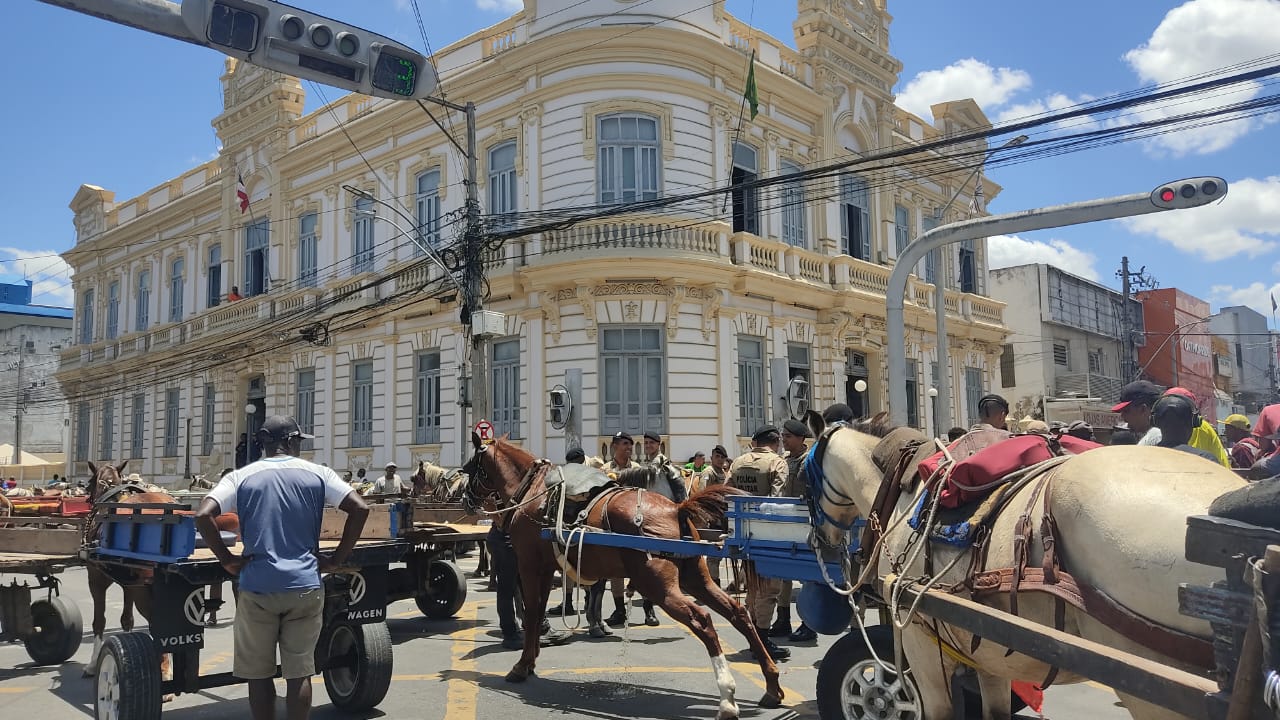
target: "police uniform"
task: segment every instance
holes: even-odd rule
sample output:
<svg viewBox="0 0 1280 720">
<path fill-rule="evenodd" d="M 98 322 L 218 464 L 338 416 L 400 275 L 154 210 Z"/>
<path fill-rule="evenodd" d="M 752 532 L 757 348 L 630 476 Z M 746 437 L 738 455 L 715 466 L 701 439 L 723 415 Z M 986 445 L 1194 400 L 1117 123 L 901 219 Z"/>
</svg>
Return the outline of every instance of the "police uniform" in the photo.
<svg viewBox="0 0 1280 720">
<path fill-rule="evenodd" d="M 767 445 L 780 443 L 780 434 L 776 428 L 768 427 L 758 430 L 752 437 L 753 448 L 734 460 L 729 469 L 730 484 L 755 495 L 774 497 L 781 496 L 789 474 L 787 462 Z M 769 654 L 776 660 L 787 659 L 791 652 L 774 644 L 767 638 L 782 589 L 782 580 L 756 575 L 754 563 L 746 562 L 746 606 Z"/>
</svg>

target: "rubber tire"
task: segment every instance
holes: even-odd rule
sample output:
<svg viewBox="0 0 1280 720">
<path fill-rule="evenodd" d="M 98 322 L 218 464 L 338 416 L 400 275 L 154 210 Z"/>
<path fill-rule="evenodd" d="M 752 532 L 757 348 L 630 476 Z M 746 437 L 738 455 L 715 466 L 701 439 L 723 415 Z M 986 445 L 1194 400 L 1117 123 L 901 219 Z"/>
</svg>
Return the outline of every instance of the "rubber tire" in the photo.
<svg viewBox="0 0 1280 720">
<path fill-rule="evenodd" d="M 426 565 L 426 571 L 420 575 L 417 590 L 414 599 L 417 606 L 424 616 L 433 619 L 447 619 L 455 616 L 465 602 L 467 595 L 467 581 L 461 569 L 451 560 L 435 559 Z"/>
<path fill-rule="evenodd" d="M 148 633 L 139 631 L 111 635 L 103 643 L 98 673 L 94 680 L 94 718 L 102 718 L 106 709 L 100 709 L 98 687 L 103 661 L 110 654 L 116 666 L 119 679 L 119 693 L 118 716 L 123 720 L 158 720 L 161 716 L 162 701 L 161 692 L 160 657 L 154 641 Z"/>
<path fill-rule="evenodd" d="M 32 602 L 30 607 L 33 621 L 33 633 L 23 640 L 27 653 L 37 665 L 55 665 L 63 663 L 74 655 L 81 645 L 83 634 L 83 625 L 81 613 L 76 602 L 64 602 L 61 598 L 53 597 Z"/>
<path fill-rule="evenodd" d="M 393 653 L 391 636 L 386 622 L 361 625 L 337 625 L 324 636 L 332 654 L 334 641 L 352 642 L 356 658 L 355 678 L 349 689 L 339 686 L 338 670 L 324 670 L 323 677 L 326 691 L 333 705 L 347 712 L 358 712 L 376 707 L 386 697 L 391 684 L 393 669 Z"/>
<path fill-rule="evenodd" d="M 847 720 L 840 705 L 840 688 L 844 678 L 852 666 L 871 657 L 859 632 L 853 631 L 843 636 L 832 645 L 822 659 L 818 669 L 817 684 L 817 700 L 820 718 L 824 720 Z M 868 638 L 874 647 L 877 656 L 886 661 L 894 657 L 893 632 L 888 626 L 873 626 L 866 629 Z M 982 704 L 979 688 L 965 684 L 965 717 L 971 720 L 982 720 Z M 1011 711 L 1015 713 L 1025 708 L 1025 703 L 1015 694 L 1011 692 Z"/>
</svg>

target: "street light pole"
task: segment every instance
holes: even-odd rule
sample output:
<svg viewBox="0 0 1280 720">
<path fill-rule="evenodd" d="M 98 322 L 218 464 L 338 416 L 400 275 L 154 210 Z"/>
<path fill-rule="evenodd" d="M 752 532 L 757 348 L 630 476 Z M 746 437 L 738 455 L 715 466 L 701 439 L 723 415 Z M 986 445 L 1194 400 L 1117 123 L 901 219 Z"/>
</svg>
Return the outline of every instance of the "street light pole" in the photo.
<svg viewBox="0 0 1280 720">
<path fill-rule="evenodd" d="M 940 400 L 935 401 L 937 406 L 934 418 L 939 427 L 945 427 L 949 429 L 952 425 L 949 345 L 946 330 L 945 269 L 940 256 L 936 265 L 938 271 L 935 277 L 935 321 L 939 369 L 936 392 Z M 999 151 L 1020 145 L 1029 139 L 1027 135 L 1019 135 L 1000 146 L 989 151 L 942 208 L 934 215 L 939 222 L 943 219 L 947 211 L 955 202 L 965 187 L 976 177 L 990 157 Z M 940 249 L 934 251 L 941 255 Z"/>
<path fill-rule="evenodd" d="M 904 298 L 908 279 L 914 266 L 930 251 L 948 244 L 994 235 L 1045 229 L 1159 212 L 1164 210 L 1197 207 L 1220 199 L 1227 194 L 1226 180 L 1205 177 L 1182 180 L 1163 186 L 1152 192 L 1094 200 L 972 219 L 938 227 L 919 237 L 905 248 L 890 276 L 886 293 L 886 320 L 889 385 L 889 409 L 891 421 L 901 426 L 906 422 Z"/>
</svg>

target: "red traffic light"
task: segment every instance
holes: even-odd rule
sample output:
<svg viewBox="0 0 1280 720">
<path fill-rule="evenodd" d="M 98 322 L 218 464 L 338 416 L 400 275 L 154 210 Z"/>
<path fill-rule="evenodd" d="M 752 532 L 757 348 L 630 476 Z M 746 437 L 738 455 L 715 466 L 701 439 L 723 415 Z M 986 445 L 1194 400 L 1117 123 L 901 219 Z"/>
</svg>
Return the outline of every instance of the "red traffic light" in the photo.
<svg viewBox="0 0 1280 720">
<path fill-rule="evenodd" d="M 1225 180 L 1215 177 L 1201 177 L 1184 179 L 1160 186 L 1150 194 L 1151 202 L 1162 210 L 1182 209 L 1202 206 L 1220 199 L 1226 195 L 1227 185 Z"/>
<path fill-rule="evenodd" d="M 1163 188 L 1160 192 L 1160 199 L 1165 202 L 1171 202 L 1176 198 L 1176 193 L 1170 188 Z"/>
</svg>

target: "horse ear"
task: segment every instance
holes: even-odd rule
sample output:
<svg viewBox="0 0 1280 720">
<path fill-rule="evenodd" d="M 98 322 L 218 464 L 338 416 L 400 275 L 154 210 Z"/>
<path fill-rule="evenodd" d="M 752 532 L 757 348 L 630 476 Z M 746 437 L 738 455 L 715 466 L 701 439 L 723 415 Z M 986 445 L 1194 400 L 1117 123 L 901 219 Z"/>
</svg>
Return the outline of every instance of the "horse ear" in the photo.
<svg viewBox="0 0 1280 720">
<path fill-rule="evenodd" d="M 96 477 L 97 473 L 97 468 L 93 462 L 89 461 L 87 464 L 89 469 L 92 476 Z"/>
<path fill-rule="evenodd" d="M 118 473 L 122 473 L 127 465 L 128 459 L 123 460 L 116 468 Z"/>
<path fill-rule="evenodd" d="M 474 432 L 471 435 L 473 447 L 476 452 L 479 452 L 482 446 L 482 441 L 478 433 Z"/>
<path fill-rule="evenodd" d="M 825 431 L 825 421 L 821 414 L 809 408 L 805 415 L 805 422 L 813 434 L 814 438 L 820 438 Z"/>
</svg>

